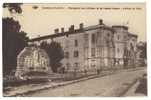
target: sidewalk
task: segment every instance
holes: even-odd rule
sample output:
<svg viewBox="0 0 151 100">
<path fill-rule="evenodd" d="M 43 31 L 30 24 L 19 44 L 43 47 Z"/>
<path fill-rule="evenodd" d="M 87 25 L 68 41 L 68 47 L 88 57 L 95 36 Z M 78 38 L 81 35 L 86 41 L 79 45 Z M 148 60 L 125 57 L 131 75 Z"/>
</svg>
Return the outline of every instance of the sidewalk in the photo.
<svg viewBox="0 0 151 100">
<path fill-rule="evenodd" d="M 133 97 L 133 96 L 141 96 L 142 97 L 142 96 L 147 96 L 146 91 L 147 91 L 146 85 L 147 85 L 146 82 L 145 83 L 141 81 L 140 81 L 140 79 L 135 82 L 135 84 L 134 84 L 130 87 L 130 89 L 128 89 L 128 91 L 123 96 L 126 96 L 127 97 L 129 96 L 129 97 Z M 145 94 L 144 94 L 145 91 Z M 144 83 L 144 84 L 143 84 Z M 140 88 L 141 87 L 141 88 Z M 137 91 L 137 92 L 136 91 Z M 146 95 L 145 94 L 146 94 Z"/>
<path fill-rule="evenodd" d="M 146 96 L 144 94 L 136 93 L 135 92 L 135 91 L 139 84 L 138 80 L 126 93 L 127 94 L 122 95 L 125 97 L 132 97 L 136 96 L 134 97 L 139 96 Z"/>
<path fill-rule="evenodd" d="M 25 94 L 32 92 L 34 92 L 50 88 L 55 88 L 61 86 L 72 84 L 78 82 L 90 79 L 98 77 L 100 77 L 100 74 L 99 76 L 97 75 L 93 75 L 95 76 L 91 76 L 75 80 L 70 81 L 58 82 L 50 82 L 39 84 L 31 84 L 27 86 L 26 85 L 14 88 L 9 91 L 5 92 L 3 95 L 3 96 L 7 97 L 10 96 L 8 97 L 12 96 L 15 97 L 13 96 L 17 96 Z M 102 76 L 104 76 L 103 74 Z"/>
</svg>

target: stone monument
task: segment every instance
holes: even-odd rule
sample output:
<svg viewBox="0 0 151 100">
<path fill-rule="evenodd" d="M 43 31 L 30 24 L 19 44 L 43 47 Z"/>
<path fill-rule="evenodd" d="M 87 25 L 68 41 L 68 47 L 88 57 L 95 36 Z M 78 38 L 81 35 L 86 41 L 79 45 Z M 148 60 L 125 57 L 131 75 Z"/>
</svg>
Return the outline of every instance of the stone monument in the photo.
<svg viewBox="0 0 151 100">
<path fill-rule="evenodd" d="M 51 70 L 49 62 L 50 62 L 49 57 L 46 52 L 46 51 L 40 48 L 40 47 L 33 46 L 29 46 L 27 47 L 26 47 L 21 51 L 17 57 L 17 67 L 16 71 L 15 76 L 21 79 L 25 79 L 24 78 L 23 76 L 30 72 L 46 73 L 49 73 L 53 71 Z"/>
</svg>

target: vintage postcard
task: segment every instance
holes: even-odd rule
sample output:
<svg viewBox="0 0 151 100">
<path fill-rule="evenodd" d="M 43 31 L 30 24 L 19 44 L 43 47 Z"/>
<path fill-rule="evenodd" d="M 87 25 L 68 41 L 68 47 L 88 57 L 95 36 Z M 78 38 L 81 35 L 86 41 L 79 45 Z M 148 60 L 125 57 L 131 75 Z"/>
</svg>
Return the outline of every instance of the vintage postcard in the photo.
<svg viewBox="0 0 151 100">
<path fill-rule="evenodd" d="M 146 3 L 79 3 L 75 4 L 69 3 L 64 4 L 38 3 L 3 3 L 2 32 L 3 68 L 3 97 L 14 97 L 18 96 L 25 97 L 128 97 L 132 96 L 134 97 L 147 96 L 147 58 L 146 24 Z"/>
</svg>

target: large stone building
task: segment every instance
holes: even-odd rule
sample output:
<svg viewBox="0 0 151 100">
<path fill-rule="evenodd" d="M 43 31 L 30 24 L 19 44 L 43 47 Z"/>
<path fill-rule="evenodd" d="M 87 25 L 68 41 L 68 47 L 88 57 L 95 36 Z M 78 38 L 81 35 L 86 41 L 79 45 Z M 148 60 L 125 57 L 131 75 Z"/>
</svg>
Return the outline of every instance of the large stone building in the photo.
<svg viewBox="0 0 151 100">
<path fill-rule="evenodd" d="M 64 27 L 63 29 L 62 27 L 60 32 L 59 29 L 55 29 L 55 34 L 53 34 L 32 39 L 29 42 L 29 44 L 34 44 L 39 45 L 43 42 L 51 43 L 53 41 L 59 42 L 64 51 L 64 58 L 62 61 L 62 66 L 65 67 L 66 71 L 81 71 L 88 70 L 105 69 L 109 69 L 119 65 L 124 65 L 133 64 L 130 62 L 134 62 L 135 58 L 137 35 L 129 33 L 128 31 L 128 27 L 126 26 L 120 25 L 108 26 L 103 23 L 103 20 L 99 20 L 99 23 L 96 25 L 85 27 L 84 26 L 82 22 L 79 26 L 79 29 L 74 29 L 74 25 L 71 25 L 71 26 L 68 31 L 64 31 Z"/>
</svg>

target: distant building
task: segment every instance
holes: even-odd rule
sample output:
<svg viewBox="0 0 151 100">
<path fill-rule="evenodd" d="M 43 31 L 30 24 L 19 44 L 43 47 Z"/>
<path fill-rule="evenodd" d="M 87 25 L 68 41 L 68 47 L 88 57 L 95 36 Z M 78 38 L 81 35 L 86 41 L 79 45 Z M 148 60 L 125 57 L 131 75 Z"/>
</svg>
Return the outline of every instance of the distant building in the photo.
<svg viewBox="0 0 151 100">
<path fill-rule="evenodd" d="M 62 61 L 63 67 L 65 67 L 66 71 L 82 71 L 87 70 L 108 69 L 113 68 L 116 66 L 120 65 L 124 66 L 124 61 L 126 65 L 134 65 L 135 59 L 136 47 L 137 39 L 137 35 L 128 32 L 128 28 L 127 26 L 119 25 L 115 25 L 111 27 L 104 24 L 103 20 L 99 20 L 99 24 L 91 26 L 86 27 L 85 28 L 83 23 L 79 24 L 79 29 L 74 29 L 74 25 L 71 25 L 71 26 L 68 31 L 64 31 L 64 27 L 63 29 L 62 27 L 60 33 L 58 28 L 54 30 L 55 34 L 34 38 L 29 41 L 29 45 L 32 44 L 40 45 L 43 42 L 52 43 L 50 42 L 55 41 L 59 43 L 62 47 L 63 48 L 65 57 Z"/>
</svg>

